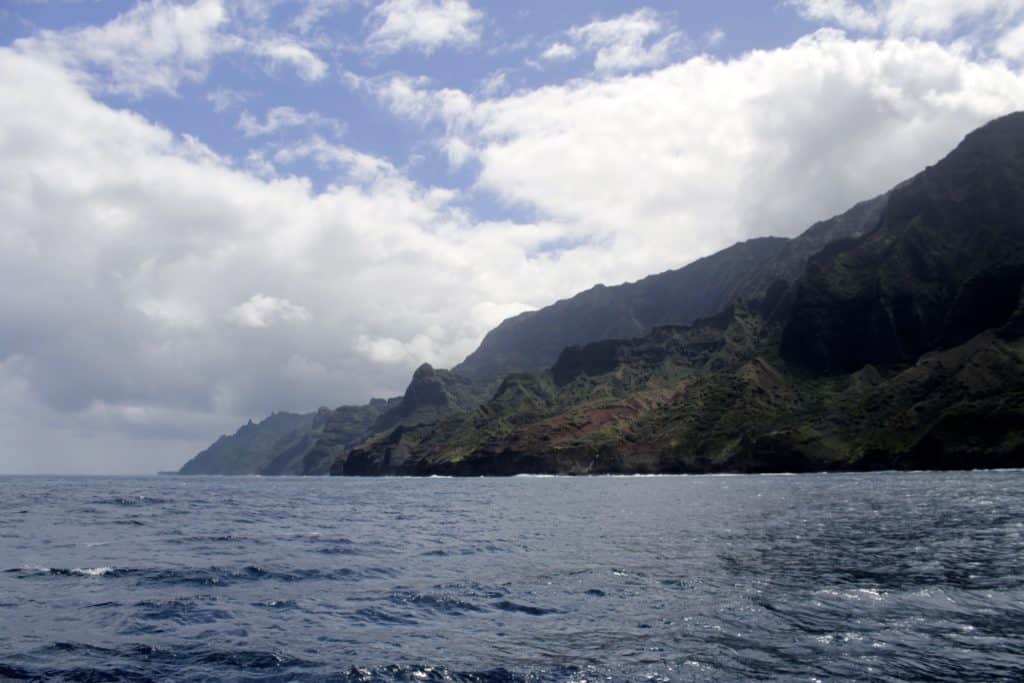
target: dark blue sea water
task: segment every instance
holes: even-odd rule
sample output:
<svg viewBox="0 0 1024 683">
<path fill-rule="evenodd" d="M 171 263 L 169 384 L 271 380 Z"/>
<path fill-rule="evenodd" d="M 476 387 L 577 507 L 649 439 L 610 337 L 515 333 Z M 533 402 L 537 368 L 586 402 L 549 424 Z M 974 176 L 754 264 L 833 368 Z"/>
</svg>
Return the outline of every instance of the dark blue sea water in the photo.
<svg viewBox="0 0 1024 683">
<path fill-rule="evenodd" d="M 0 478 L 0 678 L 86 680 L 594 681 L 783 679 L 1024 680 L 1024 472 L 625 478 L 403 479 L 136 478 Z"/>
</svg>

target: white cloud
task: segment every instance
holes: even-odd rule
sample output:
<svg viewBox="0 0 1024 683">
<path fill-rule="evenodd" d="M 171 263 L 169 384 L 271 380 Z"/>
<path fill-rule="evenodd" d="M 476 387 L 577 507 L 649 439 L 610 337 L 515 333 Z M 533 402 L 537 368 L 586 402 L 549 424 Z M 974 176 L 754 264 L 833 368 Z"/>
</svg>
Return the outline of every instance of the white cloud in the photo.
<svg viewBox="0 0 1024 683">
<path fill-rule="evenodd" d="M 541 58 L 549 61 L 574 59 L 577 53 L 576 49 L 572 46 L 563 42 L 554 42 L 541 54 Z"/>
<path fill-rule="evenodd" d="M 1024 80 L 1000 63 L 975 63 L 955 49 L 918 41 L 853 40 L 827 29 L 783 49 L 753 52 L 725 62 L 701 56 L 646 74 L 599 81 L 580 80 L 480 102 L 450 91 L 428 91 L 423 82 L 392 81 L 380 90 L 395 112 L 420 119 L 430 110 L 445 123 L 446 136 L 466 143 L 482 169 L 476 183 L 510 204 L 526 206 L 571 227 L 601 254 L 616 254 L 622 273 L 632 276 L 672 266 L 754 234 L 794 234 L 817 219 L 842 211 L 854 202 L 877 194 L 938 159 L 968 130 L 990 118 L 1024 106 Z"/>
<path fill-rule="evenodd" d="M 1018 61 L 1024 61 L 1024 22 L 1002 36 L 997 44 L 997 51 L 1003 56 L 1010 59 Z"/>
<path fill-rule="evenodd" d="M 602 21 L 595 21 L 569 30 L 568 35 L 578 47 L 595 53 L 594 67 L 599 71 L 610 72 L 621 72 L 663 65 L 672 59 L 684 42 L 680 32 L 667 32 L 658 13 L 646 7 L 633 13 Z M 648 40 L 657 36 L 663 36 L 653 42 Z"/>
<path fill-rule="evenodd" d="M 481 84 L 480 89 L 480 93 L 486 97 L 492 97 L 506 92 L 509 88 L 507 71 L 499 70 L 488 75 Z"/>
<path fill-rule="evenodd" d="M 881 21 L 873 9 L 869 9 L 853 0 L 788 0 L 789 4 L 796 6 L 801 14 L 806 18 L 812 20 L 827 22 L 846 28 L 870 32 L 876 31 L 881 26 Z"/>
<path fill-rule="evenodd" d="M 474 156 L 473 150 L 466 141 L 460 138 L 463 126 L 471 117 L 474 105 L 472 97 L 460 90 L 451 88 L 430 90 L 431 81 L 425 77 L 415 78 L 402 75 L 384 79 L 363 79 L 358 86 L 375 94 L 387 108 L 397 115 L 424 123 L 433 119 L 444 121 L 447 133 L 436 145 L 444 152 L 453 168 L 460 166 Z"/>
<path fill-rule="evenodd" d="M 720 28 L 714 28 L 705 35 L 705 42 L 710 47 L 716 47 L 722 43 L 726 36 L 725 32 Z"/>
<path fill-rule="evenodd" d="M 988 25 L 998 25 L 1007 21 L 1024 10 L 1024 0 L 875 0 L 868 2 L 853 0 L 786 0 L 807 19 L 824 22 L 847 29 L 867 33 L 882 32 L 895 36 L 937 37 L 958 32 L 971 32 L 966 22 L 984 18 Z"/>
<path fill-rule="evenodd" d="M 436 355 L 432 342 L 428 336 L 420 334 L 405 342 L 390 337 L 372 338 L 365 335 L 360 336 L 355 342 L 354 349 L 373 363 L 390 365 L 400 363 L 404 364 L 415 363 L 417 358 L 424 358 Z"/>
<path fill-rule="evenodd" d="M 273 64 L 283 63 L 292 66 L 301 78 L 307 81 L 316 81 L 321 79 L 327 74 L 327 64 L 308 48 L 295 42 L 281 38 L 255 43 L 252 48 L 256 54 L 266 58 Z"/>
<path fill-rule="evenodd" d="M 445 45 L 463 47 L 475 45 L 480 41 L 482 13 L 471 6 L 467 0 L 383 0 L 371 13 L 368 21 L 373 28 L 367 39 L 367 46 L 373 50 L 385 53 L 393 53 L 408 48 L 415 49 L 428 54 Z"/>
<path fill-rule="evenodd" d="M 264 328 L 279 322 L 309 321 L 310 313 L 300 305 L 294 304 L 286 299 L 278 298 L 261 294 L 255 294 L 244 302 L 230 309 L 227 315 L 229 321 L 242 327 L 257 328 Z"/>
<path fill-rule="evenodd" d="M 248 151 L 244 161 L 245 168 L 256 177 L 264 179 L 274 179 L 277 175 L 277 171 L 272 162 L 267 159 L 265 150 L 259 149 L 254 149 Z"/>
<path fill-rule="evenodd" d="M 901 35 L 912 35 L 933 36 L 949 32 L 966 20 L 988 15 L 997 22 L 1024 9 L 1023 0 L 890 0 L 880 5 L 879 12 L 890 33 Z"/>
<path fill-rule="evenodd" d="M 247 93 L 233 89 L 221 87 L 207 93 L 206 98 L 213 106 L 215 111 L 220 113 L 245 102 L 249 97 Z"/>
<path fill-rule="evenodd" d="M 236 127 L 247 137 L 267 136 L 285 128 L 304 127 L 321 127 L 330 129 L 336 136 L 344 133 L 344 125 L 333 119 L 322 115 L 316 112 L 301 112 L 289 106 L 279 106 L 269 110 L 262 122 L 247 112 L 242 112 Z"/>
<path fill-rule="evenodd" d="M 293 68 L 304 81 L 321 80 L 327 73 L 327 64 L 309 48 L 285 36 L 247 38 L 231 30 L 231 17 L 222 0 L 196 0 L 190 4 L 179 4 L 170 0 L 148 0 L 103 25 L 57 31 L 45 30 L 15 42 L 14 47 L 25 54 L 63 66 L 73 72 L 76 78 L 94 90 L 140 97 L 153 92 L 175 95 L 183 81 L 199 82 L 206 78 L 212 61 L 221 54 L 241 52 L 259 57 L 273 67 L 283 64 Z M 218 107 L 230 107 L 233 91 L 219 90 L 211 93 L 211 101 Z"/>
<path fill-rule="evenodd" d="M 344 11 L 351 4 L 350 0 L 304 0 L 304 6 L 292 21 L 292 25 L 302 33 L 308 33 L 323 19 L 333 13 Z"/>
<path fill-rule="evenodd" d="M 332 154 L 353 181 L 315 192 L 307 178 L 261 178 L 201 152 L 199 146 L 129 112 L 100 104 L 56 66 L 0 47 L 0 264 L 0 365 L 0 413 L 17 404 L 17 424 L 56 424 L 43 442 L 16 441 L 32 452 L 55 452 L 31 467 L 69 471 L 76 469 L 56 460 L 80 431 L 104 427 L 121 431 L 76 451 L 102 459 L 103 449 L 127 453 L 141 446 L 113 442 L 152 433 L 162 446 L 142 449 L 155 458 L 124 465 L 137 470 L 173 466 L 241 417 L 259 417 L 275 409 L 307 410 L 401 392 L 414 365 L 425 360 L 443 366 L 457 362 L 473 348 L 493 320 L 473 313 L 572 292 L 593 277 L 587 268 L 558 271 L 526 256 L 537 246 L 562 234 L 558 224 L 470 223 L 450 189 L 419 186 L 371 155 L 321 141 L 296 147 L 295 154 Z M 429 355 L 376 366 L 356 349 L 358 338 L 398 340 Z M 318 375 L 296 372 L 295 355 L 326 369 Z M 126 418 L 146 406 L 146 430 Z M 177 435 L 176 463 L 167 445 L 170 432 Z M 5 436 L 15 423 L 5 417 L 0 420 Z"/>
<path fill-rule="evenodd" d="M 416 78 L 400 75 L 383 80 L 374 81 L 366 80 L 361 85 L 371 90 L 395 113 L 403 117 L 423 119 L 433 116 L 437 116 L 452 124 L 457 124 L 469 114 L 473 106 L 472 98 L 461 90 L 450 88 L 430 90 L 430 80 L 424 77 Z"/>
<path fill-rule="evenodd" d="M 390 162 L 352 149 L 347 146 L 329 142 L 318 136 L 313 136 L 301 142 L 289 144 L 277 150 L 273 158 L 278 164 L 290 164 L 299 159 L 311 159 L 323 168 L 336 167 L 345 171 L 348 179 L 357 182 L 369 182 L 397 174 L 397 171 Z"/>
<path fill-rule="evenodd" d="M 93 87 L 111 92 L 139 96 L 151 91 L 175 93 L 180 83 L 185 80 L 198 81 L 205 77 L 210 61 L 217 53 L 239 48 L 239 39 L 220 32 L 228 16 L 220 0 L 198 0 L 190 5 L 180 5 L 162 0 L 154 0 L 139 5 L 104 25 L 58 31 L 45 30 L 15 43 L 17 50 L 64 65 Z"/>
</svg>

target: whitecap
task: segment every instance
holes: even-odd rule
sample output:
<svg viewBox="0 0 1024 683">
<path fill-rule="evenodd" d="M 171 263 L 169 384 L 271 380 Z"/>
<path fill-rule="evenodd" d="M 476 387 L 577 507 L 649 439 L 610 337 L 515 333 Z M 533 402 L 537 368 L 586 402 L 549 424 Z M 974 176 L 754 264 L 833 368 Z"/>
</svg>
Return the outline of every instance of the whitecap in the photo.
<svg viewBox="0 0 1024 683">
<path fill-rule="evenodd" d="M 105 575 L 114 571 L 114 569 L 110 567 L 98 567 L 96 568 L 75 568 L 71 570 L 73 573 L 85 576 L 90 576 L 92 577 Z"/>
</svg>

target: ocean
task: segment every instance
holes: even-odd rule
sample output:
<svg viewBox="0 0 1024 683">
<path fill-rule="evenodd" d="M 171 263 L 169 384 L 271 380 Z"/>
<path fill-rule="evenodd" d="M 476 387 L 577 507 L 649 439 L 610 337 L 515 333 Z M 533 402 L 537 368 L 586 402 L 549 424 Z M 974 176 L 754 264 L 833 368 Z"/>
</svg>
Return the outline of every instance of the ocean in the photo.
<svg viewBox="0 0 1024 683">
<path fill-rule="evenodd" d="M 987 472 L 835 474 L 797 476 L 525 477 L 499 479 L 124 477 L 0 477 L 0 680 L 457 681 L 984 680 L 1024 680 L 1024 471 Z"/>
</svg>

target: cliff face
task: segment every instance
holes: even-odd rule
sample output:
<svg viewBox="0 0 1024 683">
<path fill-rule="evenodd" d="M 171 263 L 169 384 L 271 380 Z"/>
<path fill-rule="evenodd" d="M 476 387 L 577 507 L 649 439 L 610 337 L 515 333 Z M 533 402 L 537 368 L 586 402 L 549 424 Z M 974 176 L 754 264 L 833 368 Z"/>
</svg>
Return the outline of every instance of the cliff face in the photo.
<svg viewBox="0 0 1024 683">
<path fill-rule="evenodd" d="M 386 432 L 400 425 L 414 425 L 432 423 L 451 413 L 472 409 L 479 405 L 490 394 L 485 384 L 449 370 L 435 369 L 429 364 L 424 363 L 415 372 L 401 400 L 396 402 L 376 419 L 369 429 L 370 433 Z"/>
<path fill-rule="evenodd" d="M 316 414 L 311 430 L 289 447 L 280 451 L 272 461 L 261 469 L 260 474 L 269 475 L 312 475 L 328 473 L 331 463 L 347 448 L 364 439 L 374 422 L 399 400 L 395 399 L 390 400 L 376 399 L 364 406 L 345 406 L 332 410 L 323 408 Z"/>
<path fill-rule="evenodd" d="M 616 287 L 597 287 L 543 309 L 505 320 L 464 362 L 451 371 L 421 366 L 400 399 L 302 416 L 288 429 L 261 423 L 224 438 L 186 466 L 189 471 L 361 474 L 465 474 L 758 471 L 1024 464 L 1021 458 L 1021 340 L 1024 324 L 1024 113 L 998 120 L 973 133 L 945 159 L 889 192 L 814 226 L 795 239 L 766 238 L 742 243 L 685 267 Z"/>
<path fill-rule="evenodd" d="M 377 399 L 364 406 L 347 406 L 332 410 L 321 408 L 318 412 L 306 414 L 276 413 L 258 423 L 251 422 L 230 436 L 223 436 L 209 448 L 197 455 L 183 466 L 179 474 L 245 475 L 249 474 L 278 475 L 327 474 L 332 462 L 348 447 L 365 438 L 371 426 L 393 403 Z"/>
<path fill-rule="evenodd" d="M 565 350 L 553 370 L 538 375 L 518 374 L 507 377 L 491 399 L 475 410 L 453 415 L 436 424 L 401 428 L 377 437 L 352 450 L 331 472 L 337 474 L 499 474 L 591 471 L 593 458 L 620 440 L 632 422 L 671 396 L 677 386 L 715 368 L 728 366 L 749 355 L 763 331 L 764 321 L 752 318 L 745 307 L 737 314 L 734 310 L 690 327 L 663 327 L 644 338 L 605 341 Z"/>
<path fill-rule="evenodd" d="M 950 156 L 893 191 L 876 230 L 857 239 L 835 243 L 812 259 L 797 291 L 795 308 L 782 338 L 782 353 L 787 360 L 818 371 L 851 372 L 868 363 L 888 365 L 911 362 L 927 351 L 958 345 L 984 330 L 1004 324 L 1015 310 L 1024 278 L 1024 114 L 1017 114 L 992 123 L 968 136 Z"/>
<path fill-rule="evenodd" d="M 451 416 L 437 424 L 398 429 L 353 449 L 332 471 L 348 475 L 423 474 L 470 475 L 741 472 L 1002 467 L 1024 467 L 1024 339 L 1008 326 L 986 331 L 958 346 L 925 354 L 909 367 L 880 369 L 870 365 L 846 375 L 815 375 L 789 365 L 778 354 L 781 326 L 749 308 L 736 307 L 724 328 L 721 319 L 701 322 L 691 328 L 662 328 L 647 337 L 577 349 L 572 371 L 557 382 L 552 373 L 510 376 L 492 399 L 475 411 Z"/>
<path fill-rule="evenodd" d="M 808 258 L 829 243 L 839 239 L 859 236 L 875 227 L 888 200 L 887 194 L 858 205 L 843 214 L 816 224 L 796 238 L 760 238 L 741 243 L 678 269 L 651 276 L 637 282 L 611 287 L 599 286 L 553 305 L 506 320 L 486 336 L 479 348 L 453 370 L 458 373 L 473 377 L 496 378 L 512 372 L 538 372 L 550 367 L 564 348 L 604 340 L 642 336 L 658 326 L 691 324 L 695 320 L 716 314 L 739 297 L 759 297 L 776 281 L 792 282 L 801 276 Z"/>
<path fill-rule="evenodd" d="M 475 410 L 454 414 L 433 425 L 407 425 L 362 443 L 333 467 L 334 474 L 458 474 L 800 471 L 893 468 L 961 468 L 1024 465 L 1024 248 L 1024 117 L 1015 115 L 981 128 L 939 164 L 897 188 L 889 197 L 854 208 L 844 229 L 817 228 L 809 231 L 822 249 L 805 269 L 795 264 L 813 245 L 789 246 L 790 261 L 780 261 L 785 245 L 739 289 L 760 292 L 688 327 L 664 327 L 632 340 L 604 340 L 563 350 L 548 371 L 508 376 L 492 399 Z"/>
<path fill-rule="evenodd" d="M 655 326 L 670 324 L 685 324 L 718 311 L 733 299 L 753 273 L 782 251 L 789 240 L 779 238 L 763 238 L 741 243 L 679 269 L 651 276 L 637 282 L 611 287 L 600 285 L 575 296 L 539 310 L 525 313 L 505 321 L 486 335 L 480 347 L 455 368 L 456 372 L 474 376 L 493 377 L 517 371 L 540 371 L 550 366 L 565 347 L 608 339 L 636 337 L 647 333 Z"/>
<path fill-rule="evenodd" d="M 250 422 L 231 436 L 221 436 L 216 442 L 187 462 L 180 470 L 179 474 L 217 474 L 221 475 L 256 474 L 274 459 L 276 455 L 301 440 L 302 435 L 312 430 L 315 414 L 299 414 L 282 412 L 273 414 L 259 423 Z"/>
<path fill-rule="evenodd" d="M 699 318 L 715 314 L 738 297 L 761 296 L 773 283 L 793 281 L 802 274 L 807 258 L 833 239 L 860 235 L 875 225 L 887 201 L 886 195 L 858 205 L 840 216 L 817 224 L 795 239 L 763 238 L 741 243 L 684 267 L 615 287 L 599 286 L 551 306 L 506 320 L 488 335 L 478 349 L 452 371 L 422 366 L 414 375 L 403 397 L 368 406 L 351 406 L 304 416 L 304 422 L 256 447 L 247 440 L 227 436 L 234 464 L 224 468 L 213 464 L 189 465 L 188 473 L 279 474 L 323 474 L 349 446 L 400 427 L 409 428 L 436 422 L 452 414 L 474 410 L 491 396 L 507 374 L 519 371 L 541 372 L 557 361 L 564 348 L 612 339 L 623 339 L 644 335 L 658 326 L 688 324 Z M 572 356 L 559 365 L 558 377 Z"/>
</svg>

